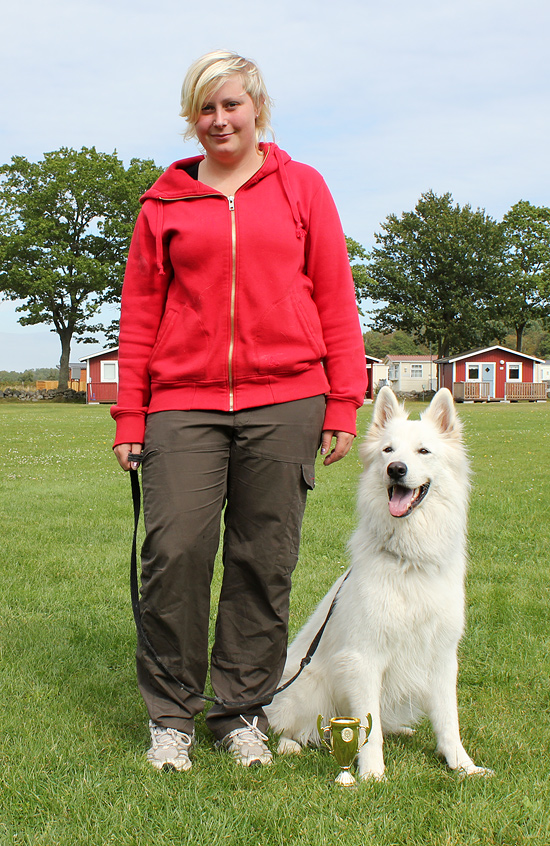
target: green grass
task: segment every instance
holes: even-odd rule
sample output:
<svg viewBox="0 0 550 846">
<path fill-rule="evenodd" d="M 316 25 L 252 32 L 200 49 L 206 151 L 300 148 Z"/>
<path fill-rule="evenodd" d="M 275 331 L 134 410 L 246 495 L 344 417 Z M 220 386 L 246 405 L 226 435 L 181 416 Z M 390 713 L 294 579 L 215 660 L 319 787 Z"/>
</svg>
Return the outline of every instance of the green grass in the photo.
<svg viewBox="0 0 550 846">
<path fill-rule="evenodd" d="M 48 404 L 0 403 L 0 730 L 0 845 L 54 846 L 119 844 L 140 846 L 326 844 L 373 846 L 487 844 L 550 844 L 549 582 L 550 404 L 460 406 L 474 471 L 471 510 L 467 632 L 460 651 L 459 702 L 463 740 L 477 763 L 494 768 L 495 778 L 460 780 L 434 756 L 435 741 L 426 722 L 411 739 L 391 739 L 386 743 L 387 781 L 346 791 L 332 785 L 337 769 L 331 757 L 313 749 L 294 759 L 277 758 L 273 767 L 260 771 L 238 770 L 226 756 L 214 751 L 201 718 L 191 774 L 157 774 L 143 761 L 148 742 L 145 712 L 135 686 L 133 656 L 135 642 L 128 584 L 131 507 L 128 476 L 119 471 L 110 449 L 112 427 L 107 408 Z M 356 448 L 346 461 L 327 469 L 319 466 L 316 492 L 310 497 L 304 525 L 302 555 L 294 579 L 291 626 L 294 633 L 347 562 L 346 542 L 354 526 L 355 489 L 360 468 Z M 360 411 L 360 429 L 365 430 L 372 409 Z"/>
</svg>

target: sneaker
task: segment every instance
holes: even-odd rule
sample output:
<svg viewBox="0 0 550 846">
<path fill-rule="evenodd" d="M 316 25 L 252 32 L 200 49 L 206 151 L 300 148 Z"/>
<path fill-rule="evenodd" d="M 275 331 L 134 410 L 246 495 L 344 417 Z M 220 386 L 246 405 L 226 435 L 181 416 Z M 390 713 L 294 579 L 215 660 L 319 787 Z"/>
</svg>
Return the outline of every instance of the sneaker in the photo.
<svg viewBox="0 0 550 846">
<path fill-rule="evenodd" d="M 254 717 L 253 722 L 248 722 L 245 717 L 240 715 L 246 727 L 233 730 L 220 741 L 216 745 L 230 752 L 238 763 L 246 767 L 268 765 L 272 763 L 272 754 L 265 742 L 268 738 L 257 726 L 258 716 Z"/>
<path fill-rule="evenodd" d="M 149 720 L 149 726 L 151 737 L 151 746 L 147 753 L 147 759 L 156 769 L 164 771 L 186 771 L 192 768 L 192 763 L 189 757 L 189 751 L 194 742 L 195 734 L 190 735 L 172 728 L 165 728 Z"/>
</svg>

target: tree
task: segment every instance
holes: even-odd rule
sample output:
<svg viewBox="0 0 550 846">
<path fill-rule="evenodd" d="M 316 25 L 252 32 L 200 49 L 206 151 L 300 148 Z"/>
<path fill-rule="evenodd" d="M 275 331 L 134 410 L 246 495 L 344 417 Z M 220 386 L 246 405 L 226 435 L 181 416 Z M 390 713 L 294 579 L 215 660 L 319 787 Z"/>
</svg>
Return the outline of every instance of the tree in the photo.
<svg viewBox="0 0 550 846">
<path fill-rule="evenodd" d="M 533 321 L 525 331 L 522 338 L 522 352 L 535 357 L 546 359 L 550 358 L 550 325 L 547 330 L 543 326 L 542 321 Z M 513 349 L 517 341 L 517 336 L 515 330 L 507 335 L 504 340 L 506 347 Z"/>
<path fill-rule="evenodd" d="M 18 155 L 0 168 L 0 290 L 4 299 L 23 300 L 17 311 L 24 314 L 18 321 L 23 325 L 43 323 L 52 325 L 61 342 L 59 387 L 66 387 L 69 373 L 70 348 L 73 337 L 81 337 L 84 342 L 92 342 L 104 326 L 93 321 L 102 306 L 117 301 L 120 295 L 124 266 L 132 230 L 139 206 L 139 197 L 162 172 L 152 161 L 133 159 L 127 170 L 117 155 L 98 152 L 92 147 L 77 151 L 66 148 L 45 154 L 42 161 L 34 163 Z"/>
<path fill-rule="evenodd" d="M 427 355 L 430 350 L 426 347 L 418 344 L 411 336 L 400 330 L 392 333 L 385 334 L 371 330 L 369 330 L 363 334 L 366 353 L 377 358 L 383 359 L 386 355 Z"/>
<path fill-rule="evenodd" d="M 506 264 L 507 274 L 505 295 L 503 299 L 503 316 L 516 331 L 516 350 L 522 351 L 524 335 L 527 328 L 539 320 L 550 327 L 550 208 L 534 206 L 527 201 L 519 201 L 504 216 L 502 224 L 506 245 Z"/>
<path fill-rule="evenodd" d="M 382 226 L 382 233 L 375 236 L 377 246 L 371 251 L 367 274 L 366 293 L 381 305 L 370 312 L 374 315 L 373 328 L 384 332 L 401 329 L 415 337 L 419 342 L 436 347 L 439 358 L 469 346 L 485 344 L 503 336 L 505 328 L 499 317 L 497 306 L 503 271 L 503 235 L 498 224 L 482 210 L 473 211 L 469 205 L 463 208 L 454 204 L 450 192 L 440 196 L 431 191 L 422 195 L 414 210 L 398 216 L 390 214 Z"/>
<path fill-rule="evenodd" d="M 368 253 L 358 242 L 345 235 L 349 261 L 351 266 L 352 275 L 354 280 L 355 292 L 359 313 L 362 314 L 360 303 L 366 297 L 367 274 L 366 264 L 368 257 Z"/>
</svg>

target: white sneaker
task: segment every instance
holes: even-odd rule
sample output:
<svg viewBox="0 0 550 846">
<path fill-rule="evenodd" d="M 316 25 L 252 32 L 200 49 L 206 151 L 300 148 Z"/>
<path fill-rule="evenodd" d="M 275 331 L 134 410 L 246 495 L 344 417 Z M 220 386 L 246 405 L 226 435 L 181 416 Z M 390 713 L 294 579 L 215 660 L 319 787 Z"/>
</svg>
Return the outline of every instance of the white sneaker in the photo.
<svg viewBox="0 0 550 846">
<path fill-rule="evenodd" d="M 147 759 L 156 769 L 166 771 L 186 771 L 191 769 L 192 763 L 189 757 L 189 751 L 195 740 L 194 732 L 190 735 L 172 728 L 166 728 L 158 725 L 152 721 L 148 721 L 151 737 L 151 746 L 147 753 Z"/>
<path fill-rule="evenodd" d="M 240 715 L 246 727 L 234 730 L 228 734 L 220 741 L 216 745 L 230 752 L 238 763 L 246 767 L 268 765 L 272 763 L 272 753 L 264 742 L 269 739 L 257 726 L 258 716 L 254 717 L 253 722 L 248 722 L 245 717 Z"/>
</svg>

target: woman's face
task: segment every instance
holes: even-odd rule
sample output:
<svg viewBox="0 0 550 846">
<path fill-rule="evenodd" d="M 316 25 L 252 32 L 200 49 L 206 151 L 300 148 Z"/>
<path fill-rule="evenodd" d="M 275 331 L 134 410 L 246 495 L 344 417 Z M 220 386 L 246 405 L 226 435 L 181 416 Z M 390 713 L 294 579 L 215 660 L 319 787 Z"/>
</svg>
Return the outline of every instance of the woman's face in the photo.
<svg viewBox="0 0 550 846">
<path fill-rule="evenodd" d="M 256 112 L 252 99 L 244 90 L 243 83 L 239 76 L 232 76 L 215 92 L 207 100 L 203 105 L 200 116 L 195 126 L 197 136 L 208 156 L 224 162 L 241 160 L 256 150 L 256 132 L 255 128 Z"/>
</svg>

